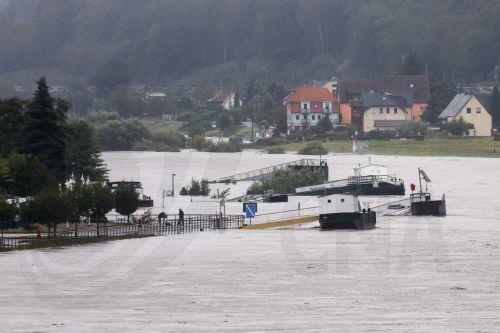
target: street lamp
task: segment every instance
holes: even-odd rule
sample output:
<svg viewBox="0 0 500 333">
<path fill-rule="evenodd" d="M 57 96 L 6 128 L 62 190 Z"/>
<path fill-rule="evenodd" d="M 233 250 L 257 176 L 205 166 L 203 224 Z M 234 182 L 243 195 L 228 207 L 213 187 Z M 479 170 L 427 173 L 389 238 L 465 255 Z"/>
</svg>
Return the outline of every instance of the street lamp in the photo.
<svg viewBox="0 0 500 333">
<path fill-rule="evenodd" d="M 174 181 L 176 174 L 172 174 L 172 196 L 175 197 L 175 188 Z"/>
</svg>

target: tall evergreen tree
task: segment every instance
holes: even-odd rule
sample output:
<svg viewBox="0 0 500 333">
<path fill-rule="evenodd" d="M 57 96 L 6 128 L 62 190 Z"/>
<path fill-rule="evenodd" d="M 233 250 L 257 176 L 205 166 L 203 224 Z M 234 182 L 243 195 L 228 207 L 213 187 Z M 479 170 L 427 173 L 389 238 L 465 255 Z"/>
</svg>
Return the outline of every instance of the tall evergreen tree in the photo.
<svg viewBox="0 0 500 333">
<path fill-rule="evenodd" d="M 28 102 L 17 98 L 12 98 L 1 101 L 0 99 L 0 156 L 5 156 L 11 153 L 18 151 L 21 146 L 22 130 L 26 108 Z"/>
<path fill-rule="evenodd" d="M 38 86 L 29 109 L 26 115 L 26 119 L 24 131 L 26 153 L 33 155 L 39 160 L 46 165 L 60 183 L 64 182 L 67 176 L 66 149 L 66 137 L 64 127 L 68 105 L 64 102 L 51 97 L 45 78 L 42 77 L 37 83 Z"/>
<path fill-rule="evenodd" d="M 95 133 L 88 123 L 82 120 L 69 123 L 68 126 L 68 142 L 67 149 L 68 167 L 71 174 L 78 178 L 82 176 L 92 181 L 104 181 L 106 177 L 107 171 L 102 160 Z"/>
<path fill-rule="evenodd" d="M 500 126 L 500 94 L 498 90 L 498 86 L 495 86 L 493 91 L 492 100 L 492 109 L 491 111 L 493 119 L 493 122 L 496 127 Z"/>
<path fill-rule="evenodd" d="M 417 53 L 411 52 L 405 56 L 403 64 L 401 70 L 401 74 L 406 75 L 419 75 L 424 74 L 424 67 L 420 58 Z"/>
</svg>

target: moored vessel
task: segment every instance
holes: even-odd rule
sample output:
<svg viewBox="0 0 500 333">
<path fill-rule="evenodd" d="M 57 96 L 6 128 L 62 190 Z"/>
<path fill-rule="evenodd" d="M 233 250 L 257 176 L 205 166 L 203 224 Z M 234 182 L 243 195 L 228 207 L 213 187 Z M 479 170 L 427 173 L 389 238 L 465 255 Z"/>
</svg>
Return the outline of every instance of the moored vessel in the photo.
<svg viewBox="0 0 500 333">
<path fill-rule="evenodd" d="M 446 216 L 447 213 L 446 208 L 446 202 L 445 193 L 440 200 L 433 200 L 431 195 L 428 190 L 428 184 L 432 182 L 423 169 L 419 167 L 419 177 L 420 191 L 416 193 L 412 193 L 410 196 L 411 208 L 411 214 L 414 216 Z M 426 187 L 424 192 L 422 185 L 422 181 L 425 181 Z M 412 183 L 412 191 L 414 191 L 415 187 Z"/>
<path fill-rule="evenodd" d="M 362 209 L 358 199 L 357 195 L 340 195 L 336 194 L 320 198 L 320 210 L 319 221 L 322 230 L 345 229 L 356 229 L 365 230 L 375 228 L 376 222 L 376 213 L 368 209 Z"/>
</svg>

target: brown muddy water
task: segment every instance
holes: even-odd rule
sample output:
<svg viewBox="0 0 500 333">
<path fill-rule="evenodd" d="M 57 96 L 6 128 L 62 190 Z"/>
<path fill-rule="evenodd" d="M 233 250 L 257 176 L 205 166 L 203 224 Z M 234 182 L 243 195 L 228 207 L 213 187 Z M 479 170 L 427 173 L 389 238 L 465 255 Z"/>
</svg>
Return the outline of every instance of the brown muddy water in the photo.
<svg viewBox="0 0 500 333">
<path fill-rule="evenodd" d="M 373 162 L 388 165 L 391 173 L 403 178 L 407 185 L 417 180 L 417 168 L 422 166 L 433 180 L 432 190 L 437 195 L 446 192 L 449 216 L 443 218 L 380 217 L 375 230 L 359 232 L 342 231 L 322 232 L 314 228 L 256 231 L 229 231 L 140 239 L 65 248 L 0 254 L 0 332 L 9 332 L 350 332 L 500 332 L 500 159 L 372 156 Z M 266 155 L 247 151 L 240 154 L 172 153 L 106 153 L 105 157 L 113 180 L 130 179 L 143 181 L 145 192 L 155 198 L 157 211 L 176 212 L 180 206 L 188 213 L 216 212 L 218 204 L 207 199 L 169 198 L 162 209 L 161 193 L 164 188 L 170 189 L 171 173 L 176 173 L 176 188 L 189 183 L 192 177 L 210 179 L 297 159 L 297 155 Z M 329 155 L 331 179 L 339 179 L 352 175 L 353 166 L 367 161 L 367 156 L 351 155 Z M 262 204 L 262 213 L 294 208 L 299 201 L 304 206 L 318 204 L 315 198 L 294 198 L 290 204 Z M 233 197 L 242 194 L 248 184 L 240 183 L 231 189 Z M 241 204 L 234 203 L 227 206 L 228 213 L 241 213 Z M 362 197 L 362 202 L 381 203 L 391 199 Z"/>
</svg>

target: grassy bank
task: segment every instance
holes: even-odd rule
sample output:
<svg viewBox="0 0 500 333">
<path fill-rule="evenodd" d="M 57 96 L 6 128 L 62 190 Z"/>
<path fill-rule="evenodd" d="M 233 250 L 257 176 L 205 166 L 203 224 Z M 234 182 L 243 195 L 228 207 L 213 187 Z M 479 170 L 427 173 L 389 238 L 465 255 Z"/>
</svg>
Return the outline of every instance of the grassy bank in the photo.
<svg viewBox="0 0 500 333">
<path fill-rule="evenodd" d="M 159 120 L 154 119 L 156 120 L 144 119 L 146 120 L 142 120 L 142 122 L 151 132 L 152 133 L 165 133 L 180 132 L 181 129 L 184 124 L 185 123 L 178 122 Z"/>
<path fill-rule="evenodd" d="M 361 141 L 363 148 L 363 152 L 367 154 L 394 155 L 413 156 L 440 156 L 485 157 L 500 157 L 500 142 L 496 142 L 489 138 L 483 139 L 467 139 L 430 139 L 421 141 L 411 140 L 393 140 L 385 141 L 381 140 Z M 342 140 L 336 141 L 328 141 L 323 143 L 330 153 L 352 153 L 352 141 Z M 279 147 L 288 152 L 292 151 L 297 152 L 307 146 L 310 142 L 303 141 L 271 146 L 259 146 L 255 148 L 266 150 L 272 147 Z"/>
</svg>

